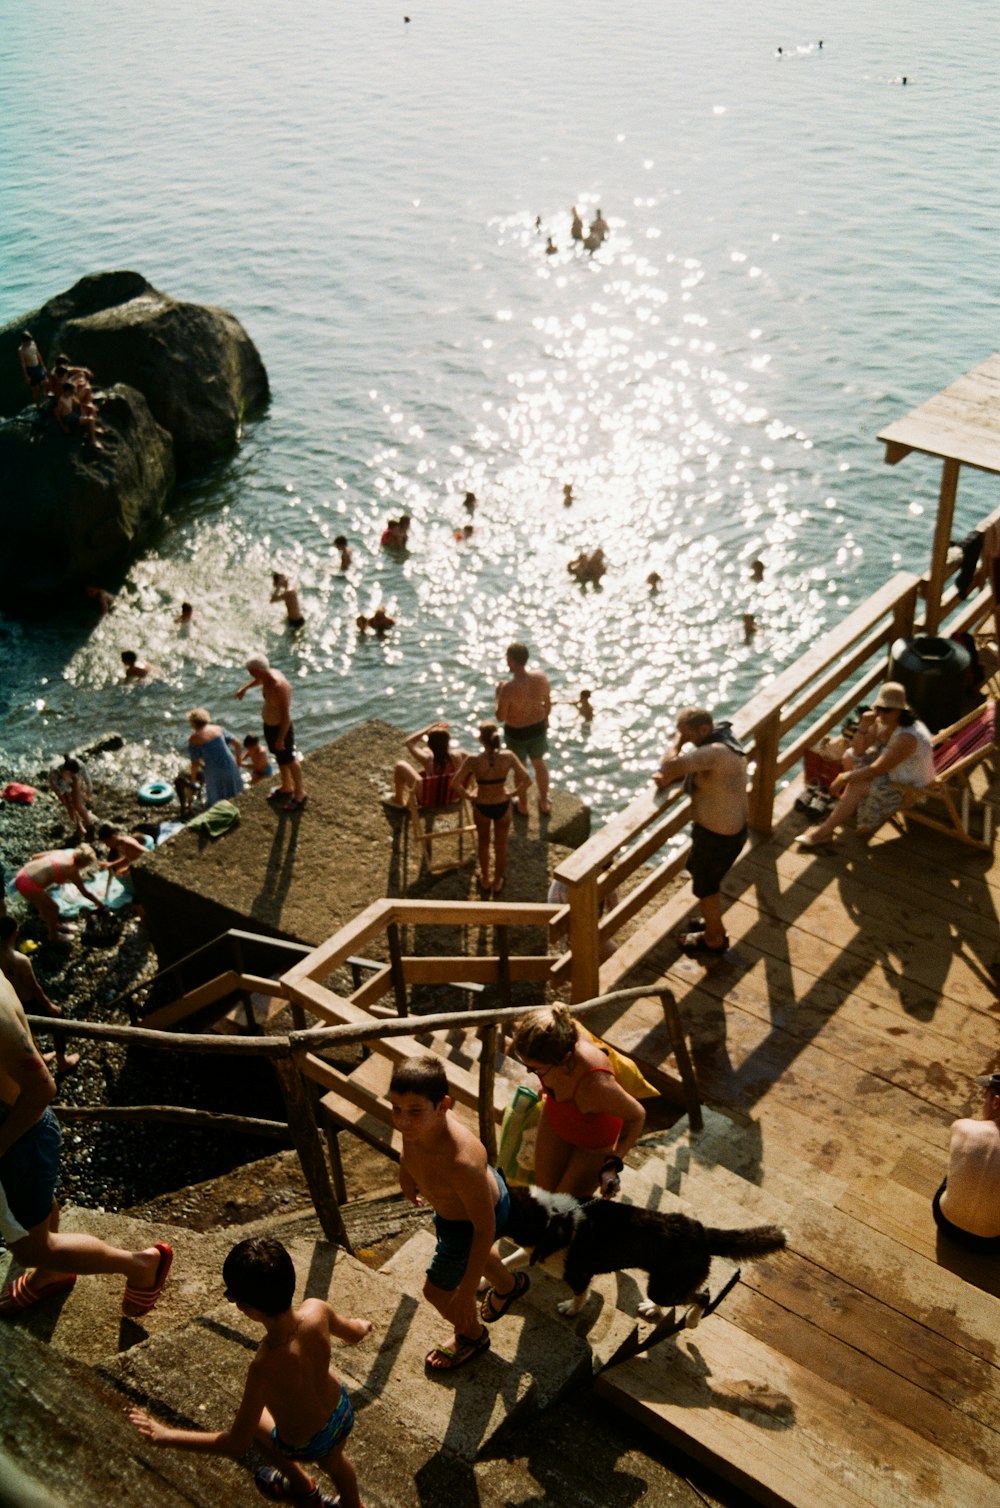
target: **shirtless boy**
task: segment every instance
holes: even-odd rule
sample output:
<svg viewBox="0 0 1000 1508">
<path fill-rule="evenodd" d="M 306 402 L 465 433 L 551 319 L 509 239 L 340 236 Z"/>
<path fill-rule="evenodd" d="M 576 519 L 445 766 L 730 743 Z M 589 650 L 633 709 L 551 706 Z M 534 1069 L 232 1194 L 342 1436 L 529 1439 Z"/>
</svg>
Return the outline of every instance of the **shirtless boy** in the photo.
<svg viewBox="0 0 1000 1508">
<path fill-rule="evenodd" d="M 515 1278 L 490 1249 L 504 1228 L 509 1212 L 509 1197 L 503 1177 L 488 1165 L 484 1146 L 454 1115 L 443 1064 L 435 1055 L 429 1054 L 400 1062 L 393 1071 L 389 1092 L 393 1123 L 403 1141 L 399 1180 L 404 1195 L 416 1205 L 427 1204 L 433 1209 L 437 1244 L 422 1293 L 454 1330 L 450 1342 L 430 1350 L 424 1362 L 429 1372 L 456 1370 L 490 1348 L 490 1336 L 481 1319 L 476 1291 L 484 1273 L 492 1287 L 483 1302 L 481 1317 L 489 1322 L 500 1318 L 529 1285 L 523 1272 Z"/>
<path fill-rule="evenodd" d="M 952 1240 L 970 1249 L 995 1255 L 1000 1254 L 1000 1072 L 977 1077 L 977 1083 L 984 1091 L 982 1119 L 961 1118 L 952 1124 L 947 1175 L 934 1197 L 933 1214 L 939 1229 Z"/>
<path fill-rule="evenodd" d="M 279 804 L 281 810 L 292 812 L 304 810 L 306 803 L 302 770 L 294 750 L 294 728 L 291 718 L 292 687 L 282 673 L 271 668 L 265 655 L 256 655 L 247 660 L 245 667 L 253 678 L 235 692 L 236 699 L 242 700 L 250 689 L 260 685 L 263 697 L 262 713 L 265 741 L 278 766 L 281 782 L 266 798 Z"/>
<path fill-rule="evenodd" d="M 8 978 L 0 976 L 0 1195 L 0 1233 L 19 1265 L 36 1269 L 16 1276 L 0 1294 L 0 1317 L 6 1318 L 73 1287 L 78 1274 L 119 1273 L 126 1277 L 122 1314 L 135 1319 L 150 1313 L 160 1295 L 174 1258 L 171 1247 L 161 1242 L 136 1253 L 114 1248 L 90 1235 L 59 1232 L 59 1208 L 54 1196 L 59 1170 L 60 1126 L 49 1107 L 57 1088 L 33 1041 L 22 1006 Z"/>
<path fill-rule="evenodd" d="M 240 1456 L 253 1444 L 278 1466 L 260 1468 L 255 1478 L 263 1496 L 324 1508 L 362 1508 L 354 1468 L 344 1449 L 355 1419 L 348 1394 L 330 1367 L 330 1342 L 333 1337 L 353 1345 L 365 1338 L 373 1327 L 369 1320 L 342 1318 L 327 1302 L 313 1297 L 292 1308 L 296 1277 L 290 1256 L 281 1242 L 268 1238 L 252 1238 L 233 1246 L 222 1267 L 226 1298 L 265 1332 L 247 1374 L 242 1400 L 230 1428 L 217 1432 L 164 1427 L 141 1409 L 130 1410 L 130 1418 L 137 1431 L 155 1445 L 198 1452 Z M 314 1463 L 330 1476 L 339 1491 L 338 1499 L 324 1493 L 299 1462 Z"/>
<path fill-rule="evenodd" d="M 18 951 L 19 927 L 13 917 L 0 917 L 0 971 L 10 982 L 27 1015 L 63 1017 L 64 1011 L 48 998 L 36 976 L 30 959 Z M 57 1075 L 62 1076 L 71 1072 L 79 1062 L 79 1054 L 66 1054 L 60 1044 L 54 1053 L 43 1055 L 46 1062 L 54 1061 Z"/>
<path fill-rule="evenodd" d="M 544 757 L 548 749 L 547 738 L 548 719 L 551 708 L 551 690 L 548 678 L 542 671 L 528 671 L 526 667 L 529 656 L 527 646 L 513 642 L 506 651 L 506 661 L 513 679 L 498 683 L 496 691 L 496 717 L 504 726 L 505 745 L 523 762 L 531 761 L 537 783 L 539 810 L 543 815 L 551 812 L 551 805 L 548 799 L 549 775 Z M 527 805 L 523 792 L 516 808 L 521 815 L 527 815 Z"/>
</svg>

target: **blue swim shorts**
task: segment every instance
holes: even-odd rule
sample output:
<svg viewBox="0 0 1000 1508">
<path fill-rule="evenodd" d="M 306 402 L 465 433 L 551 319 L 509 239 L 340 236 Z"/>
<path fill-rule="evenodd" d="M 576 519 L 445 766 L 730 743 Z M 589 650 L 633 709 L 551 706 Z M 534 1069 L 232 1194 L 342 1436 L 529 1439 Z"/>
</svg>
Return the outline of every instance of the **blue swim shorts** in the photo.
<svg viewBox="0 0 1000 1508">
<path fill-rule="evenodd" d="M 443 1291 L 452 1292 L 458 1288 L 466 1272 L 473 1239 L 474 1228 L 471 1222 L 444 1219 L 435 1213 L 434 1222 L 438 1242 L 427 1275 L 432 1284 Z M 500 1195 L 495 1208 L 495 1238 L 499 1238 L 505 1227 L 510 1213 L 510 1197 L 503 1174 L 497 1169 L 493 1169 Z"/>
<path fill-rule="evenodd" d="M 52 1209 L 59 1172 L 61 1133 L 58 1121 L 50 1108 L 46 1108 L 40 1120 L 15 1142 L 0 1159 L 0 1180 L 11 1215 L 23 1231 L 30 1231 L 47 1219 Z"/>
<path fill-rule="evenodd" d="M 534 724 L 516 728 L 504 724 L 504 740 L 507 748 L 523 762 L 527 759 L 542 759 L 548 750 L 547 731 L 547 722 L 543 720 Z"/>
<path fill-rule="evenodd" d="M 306 1444 L 299 1446 L 289 1445 L 281 1439 L 276 1428 L 272 1429 L 272 1442 L 276 1450 L 289 1459 L 307 1462 L 319 1462 L 344 1443 L 352 1430 L 354 1422 L 353 1408 L 346 1390 L 341 1384 L 341 1394 L 338 1402 L 326 1423 Z"/>
</svg>

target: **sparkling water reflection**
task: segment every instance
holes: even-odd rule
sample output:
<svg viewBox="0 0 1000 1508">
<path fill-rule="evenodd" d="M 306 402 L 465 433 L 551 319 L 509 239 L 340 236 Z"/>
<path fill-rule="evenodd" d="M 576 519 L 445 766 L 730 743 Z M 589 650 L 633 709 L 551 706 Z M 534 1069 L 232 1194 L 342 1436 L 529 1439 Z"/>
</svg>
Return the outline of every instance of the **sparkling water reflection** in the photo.
<svg viewBox="0 0 1000 1508">
<path fill-rule="evenodd" d="M 446 0 L 405 29 L 375 8 L 303 3 L 293 27 L 277 11 L 244 12 L 238 28 L 220 11 L 181 0 L 150 29 L 137 8 L 116 0 L 70 40 L 41 7 L 11 9 L 0 143 L 10 174 L 0 235 L 8 318 L 98 266 L 132 265 L 174 294 L 232 306 L 260 344 L 275 398 L 230 464 L 184 494 L 123 585 L 116 614 L 97 623 L 71 611 L 43 627 L 2 620 L 4 748 L 21 770 L 110 726 L 127 733 L 126 778 L 170 770 L 185 739 L 184 712 L 199 702 L 240 733 L 250 713 L 230 700 L 246 652 L 262 646 L 294 679 L 297 725 L 307 748 L 372 715 L 413 727 L 445 714 L 465 733 L 489 712 L 507 641 L 523 637 L 556 686 L 553 777 L 609 812 L 635 790 L 661 751 L 680 703 L 735 707 L 895 568 L 926 564 L 936 480 L 930 468 L 886 472 L 873 439 L 882 424 L 993 348 L 982 314 L 995 289 L 995 173 L 986 145 L 990 18 L 951 17 L 945 43 L 928 0 L 919 0 L 873 37 L 869 8 L 848 0 L 821 52 L 791 3 L 651 11 L 637 1 L 544 8 L 516 0 L 500 15 Z M 81 101 L 78 128 L 49 147 L 22 118 L 13 84 L 44 42 L 52 70 Z M 266 598 L 273 568 L 297 575 L 308 622 L 296 634 Z M 592 257 L 570 240 L 571 204 L 589 221 L 602 207 L 611 233 Z M 601 546 L 610 564 L 600 587 L 579 587 L 565 571 L 572 556 Z M 150 686 L 122 687 L 118 654 L 128 646 L 151 658 L 161 673 Z M 378 546 L 387 516 L 412 515 L 411 553 L 397 560 Z M 399 625 L 385 640 L 357 634 L 353 621 L 383 602 Z M 985 487 L 963 477 L 959 518 L 973 520 L 994 504 Z M 467 488 L 480 498 L 471 539 L 460 540 Z M 598 715 L 584 725 L 569 703 L 590 687 Z M 183 597 L 197 604 L 189 637 L 172 622 Z M 331 541 L 343 531 L 355 560 L 344 575 Z M 93 154 L 112 131 L 121 151 Z"/>
</svg>

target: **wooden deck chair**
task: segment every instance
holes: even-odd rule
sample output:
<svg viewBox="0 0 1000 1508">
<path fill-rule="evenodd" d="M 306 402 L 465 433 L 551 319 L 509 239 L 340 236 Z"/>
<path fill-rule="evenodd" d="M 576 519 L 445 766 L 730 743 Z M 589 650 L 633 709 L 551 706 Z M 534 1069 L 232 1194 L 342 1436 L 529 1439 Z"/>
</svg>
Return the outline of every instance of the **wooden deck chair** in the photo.
<svg viewBox="0 0 1000 1508">
<path fill-rule="evenodd" d="M 475 859 L 475 841 L 470 841 L 468 857 L 465 852 L 465 835 L 476 835 L 468 798 L 464 796 L 441 806 L 419 806 L 415 787 L 410 793 L 407 805 L 410 815 L 412 835 L 411 840 L 416 853 L 420 856 L 420 866 L 432 874 L 440 874 L 464 867 Z M 434 857 L 434 844 L 443 843 L 450 857 L 443 859 Z"/>
<path fill-rule="evenodd" d="M 988 803 L 976 802 L 969 783 L 970 774 L 995 747 L 997 702 L 991 700 L 935 736 L 932 741 L 934 756 L 935 778 L 927 787 L 897 786 L 903 793 L 903 801 L 894 816 L 919 822 L 978 848 L 990 850 L 992 846 L 992 806 Z M 973 804 L 981 809 L 983 839 L 972 836 L 970 826 Z M 944 807 L 942 813 L 922 811 L 922 804 L 929 799 L 935 800 Z"/>
</svg>

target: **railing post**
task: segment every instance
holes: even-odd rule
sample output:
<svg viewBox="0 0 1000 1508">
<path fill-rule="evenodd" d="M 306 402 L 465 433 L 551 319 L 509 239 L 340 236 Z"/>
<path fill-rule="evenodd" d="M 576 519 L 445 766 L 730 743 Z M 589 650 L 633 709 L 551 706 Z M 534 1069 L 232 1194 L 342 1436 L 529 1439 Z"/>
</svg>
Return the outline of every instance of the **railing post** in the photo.
<svg viewBox="0 0 1000 1508">
<path fill-rule="evenodd" d="M 571 957 L 571 1003 L 579 1003 L 596 997 L 599 992 L 599 969 L 598 936 L 599 908 L 596 876 L 592 875 L 579 882 L 568 886 L 569 898 L 569 919 L 568 934 Z"/>
<path fill-rule="evenodd" d="M 289 1127 L 319 1221 L 327 1239 L 350 1251 L 351 1247 L 332 1185 L 312 1101 L 297 1065 L 292 1057 L 276 1057 L 273 1061 L 277 1078 L 285 1103 Z"/>
<path fill-rule="evenodd" d="M 947 558 L 952 531 L 960 465 L 954 458 L 948 457 L 943 462 L 936 523 L 929 578 L 926 590 L 925 632 L 932 635 L 936 632 L 941 616 L 941 603 L 947 571 Z"/>
<path fill-rule="evenodd" d="M 490 1164 L 495 1164 L 497 1156 L 497 1144 L 495 1110 L 495 1075 L 499 1036 L 499 1028 L 495 1022 L 479 1029 L 480 1043 L 478 1113 L 480 1139 L 485 1147 Z M 501 923 L 494 927 L 498 957 L 498 989 L 501 1006 L 507 1009 L 511 1004 L 509 942 L 508 928 Z"/>
<path fill-rule="evenodd" d="M 778 755 L 779 749 L 781 708 L 776 708 L 757 728 L 755 743 L 755 768 L 749 800 L 749 826 L 754 830 L 767 835 L 772 831 Z"/>
<path fill-rule="evenodd" d="M 406 1017 L 408 1013 L 407 988 L 402 960 L 402 952 L 397 922 L 390 922 L 386 928 L 388 949 L 390 958 L 390 971 L 398 1015 Z"/>
</svg>

